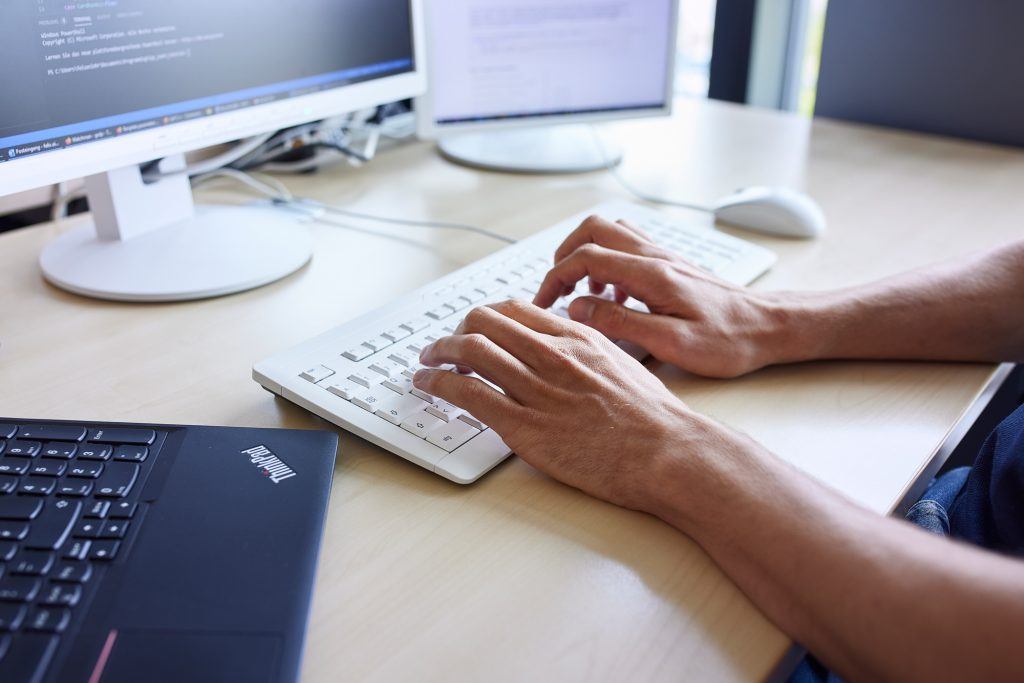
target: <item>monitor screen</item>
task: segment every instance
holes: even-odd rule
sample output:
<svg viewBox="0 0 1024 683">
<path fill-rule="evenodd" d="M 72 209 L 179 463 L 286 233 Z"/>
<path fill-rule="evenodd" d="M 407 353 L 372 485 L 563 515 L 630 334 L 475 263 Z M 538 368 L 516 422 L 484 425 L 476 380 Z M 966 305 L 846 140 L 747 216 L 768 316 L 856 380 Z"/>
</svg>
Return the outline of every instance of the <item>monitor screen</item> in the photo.
<svg viewBox="0 0 1024 683">
<path fill-rule="evenodd" d="M 411 72 L 415 70 L 412 22 L 408 0 L 174 0 L 13 0 L 0 3 L 0 25 L 4 30 L 0 50 L 0 162 L 202 118 L 378 78 Z"/>
<path fill-rule="evenodd" d="M 435 0 L 427 4 L 429 62 L 432 114 L 437 126 L 533 117 L 601 114 L 666 107 L 674 52 L 675 0 Z"/>
</svg>

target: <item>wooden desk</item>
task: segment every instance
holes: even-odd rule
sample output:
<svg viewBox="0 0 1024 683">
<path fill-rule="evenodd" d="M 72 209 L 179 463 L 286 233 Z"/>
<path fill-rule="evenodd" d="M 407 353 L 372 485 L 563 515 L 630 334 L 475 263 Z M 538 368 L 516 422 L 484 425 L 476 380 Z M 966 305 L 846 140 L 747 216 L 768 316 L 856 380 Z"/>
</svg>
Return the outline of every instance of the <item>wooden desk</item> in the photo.
<svg viewBox="0 0 1024 683">
<path fill-rule="evenodd" d="M 693 543 L 658 520 L 609 506 L 557 484 L 513 458 L 473 487 L 460 488 L 344 433 L 303 668 L 305 681 L 366 680 L 755 680 L 769 675 L 791 644 L 773 627 Z M 260 389 L 250 378 L 251 364 L 500 248 L 486 238 L 410 228 L 392 229 L 352 221 L 385 237 L 318 225 L 316 257 L 310 267 L 273 286 L 230 298 L 178 305 L 124 305 L 84 300 L 45 285 L 37 270 L 36 255 L 63 227 L 49 225 L 0 236 L 0 416 L 325 428 L 321 421 Z M 629 154 L 623 173 L 648 190 L 705 201 L 749 183 L 804 185 L 823 204 L 832 226 L 816 243 L 753 238 L 781 253 L 778 266 L 757 288 L 826 288 L 856 283 L 1000 243 L 1020 234 L 1024 203 L 1024 152 L 861 128 L 712 103 L 683 102 L 675 119 L 615 126 Z M 928 465 L 944 437 L 994 374 L 993 366 L 909 363 L 821 363 L 771 369 L 734 381 L 700 380 L 663 367 L 659 375 L 692 406 L 747 431 L 778 453 L 879 512 L 890 511 Z M 425 144 L 389 152 L 363 171 L 337 170 L 314 178 L 286 179 L 295 192 L 370 211 L 481 224 L 522 237 L 609 197 L 626 195 L 607 174 L 546 178 L 479 173 L 444 163 Z M 240 200 L 233 191 L 203 192 L 207 199 Z"/>
</svg>

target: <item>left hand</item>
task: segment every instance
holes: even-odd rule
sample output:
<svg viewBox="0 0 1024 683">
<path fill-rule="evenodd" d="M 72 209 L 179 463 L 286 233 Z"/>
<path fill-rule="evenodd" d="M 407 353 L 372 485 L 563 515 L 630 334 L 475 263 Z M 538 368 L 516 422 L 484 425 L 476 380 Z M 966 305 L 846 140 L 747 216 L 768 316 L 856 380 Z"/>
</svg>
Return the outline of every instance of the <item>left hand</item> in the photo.
<svg viewBox="0 0 1024 683">
<path fill-rule="evenodd" d="M 713 423 L 694 414 L 644 367 L 596 330 L 558 317 L 526 302 L 512 301 L 472 310 L 453 335 L 439 340 L 423 350 L 420 362 L 432 368 L 453 363 L 464 373 L 471 370 L 501 388 L 502 392 L 477 378 L 437 369 L 420 370 L 414 380 L 415 387 L 463 408 L 494 429 L 522 459 L 551 476 L 595 496 L 623 506 L 658 514 L 654 506 L 664 485 L 663 474 L 696 449 L 694 441 Z"/>
</svg>

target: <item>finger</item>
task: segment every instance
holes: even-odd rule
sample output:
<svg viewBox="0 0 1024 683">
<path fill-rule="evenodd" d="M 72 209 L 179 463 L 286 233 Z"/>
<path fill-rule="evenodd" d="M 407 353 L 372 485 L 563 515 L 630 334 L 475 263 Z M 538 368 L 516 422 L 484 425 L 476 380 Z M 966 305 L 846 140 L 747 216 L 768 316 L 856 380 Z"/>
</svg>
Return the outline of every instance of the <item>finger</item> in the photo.
<svg viewBox="0 0 1024 683">
<path fill-rule="evenodd" d="M 514 426 L 518 419 L 522 408 L 516 401 L 476 378 L 468 377 L 441 370 L 428 369 L 418 371 L 414 377 L 413 384 L 418 389 L 462 408 L 500 433 Z"/>
<path fill-rule="evenodd" d="M 624 340 L 637 344 L 662 360 L 670 360 L 665 356 L 673 356 L 672 352 L 678 350 L 676 343 L 681 322 L 673 318 L 633 310 L 614 302 L 592 297 L 583 297 L 570 304 L 569 313 L 571 318 L 596 330 L 613 340 Z"/>
<path fill-rule="evenodd" d="M 592 295 L 599 295 L 603 294 L 606 289 L 607 285 L 596 280 L 590 278 L 589 285 L 589 289 Z"/>
<path fill-rule="evenodd" d="M 531 369 L 485 336 L 480 334 L 446 336 L 424 348 L 419 359 L 423 365 L 434 368 L 447 364 L 452 364 L 470 369 L 489 381 L 495 384 L 516 400 L 522 399 L 530 389 L 534 389 L 539 381 Z"/>
<path fill-rule="evenodd" d="M 619 304 L 624 304 L 629 298 L 629 294 L 617 287 L 615 287 L 615 302 Z"/>
<path fill-rule="evenodd" d="M 643 230 L 638 226 L 628 220 L 620 219 L 616 223 L 630 230 L 639 236 L 639 237 L 648 242 L 654 243 L 654 240 Z"/>
<path fill-rule="evenodd" d="M 667 290 L 670 264 L 662 259 L 651 258 L 615 251 L 592 244 L 581 247 L 553 267 L 546 276 L 533 301 L 538 307 L 548 308 L 557 300 L 565 288 L 573 288 L 584 276 L 614 285 L 627 294 L 643 301 L 663 296 Z"/>
<path fill-rule="evenodd" d="M 535 370 L 541 366 L 544 360 L 550 353 L 550 340 L 540 333 L 499 310 L 511 311 L 515 304 L 506 305 L 497 304 L 473 309 L 456 328 L 456 334 L 482 334 L 520 361 Z M 533 306 L 523 301 L 522 306 Z"/>
<path fill-rule="evenodd" d="M 590 216 L 562 243 L 556 251 L 554 259 L 556 263 L 561 261 L 585 244 L 592 243 L 600 245 L 613 250 L 646 255 L 657 248 L 652 241 L 635 229 L 622 223 L 614 223 L 597 216 Z"/>
<path fill-rule="evenodd" d="M 572 333 L 574 323 L 558 316 L 529 302 L 521 300 L 510 300 L 493 305 L 492 308 L 499 313 L 540 334 L 554 336 L 565 336 Z M 546 345 L 550 340 L 543 340 Z M 543 355 L 549 356 L 550 352 Z"/>
</svg>

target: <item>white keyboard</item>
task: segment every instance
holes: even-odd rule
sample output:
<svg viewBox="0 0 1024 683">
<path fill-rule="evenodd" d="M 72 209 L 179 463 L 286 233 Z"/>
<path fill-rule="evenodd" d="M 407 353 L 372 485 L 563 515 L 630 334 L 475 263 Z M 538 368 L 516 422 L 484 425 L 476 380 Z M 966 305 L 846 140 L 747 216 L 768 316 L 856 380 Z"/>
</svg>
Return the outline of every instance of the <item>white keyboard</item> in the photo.
<svg viewBox="0 0 1024 683">
<path fill-rule="evenodd" d="M 607 203 L 563 222 L 440 279 L 396 301 L 254 366 L 254 379 L 270 391 L 379 446 L 457 483 L 472 483 L 512 453 L 496 434 L 468 413 L 411 387 L 422 347 L 453 331 L 473 307 L 513 298 L 532 299 L 552 263 L 553 254 L 564 238 L 590 214 L 634 222 L 661 244 L 721 278 L 737 284 L 747 285 L 772 267 L 777 258 L 771 251 L 705 227 L 684 226 L 652 209 L 625 202 Z M 587 282 L 581 282 L 575 294 L 560 301 L 551 310 L 567 318 L 567 306 L 575 296 L 587 293 Z"/>
</svg>

